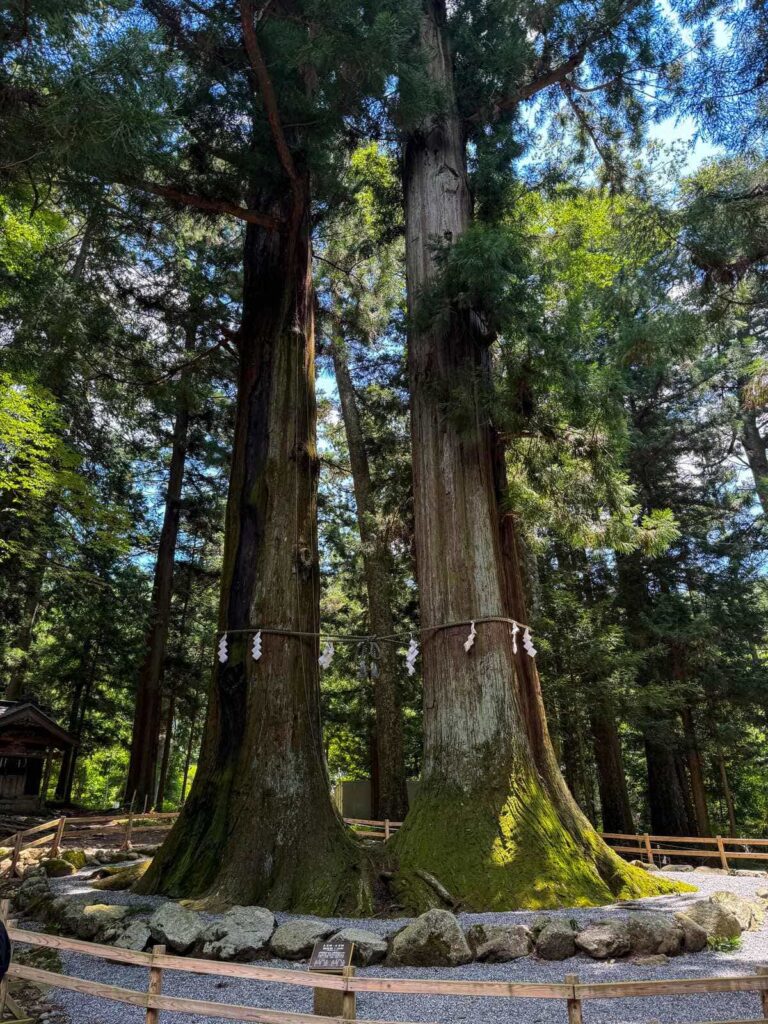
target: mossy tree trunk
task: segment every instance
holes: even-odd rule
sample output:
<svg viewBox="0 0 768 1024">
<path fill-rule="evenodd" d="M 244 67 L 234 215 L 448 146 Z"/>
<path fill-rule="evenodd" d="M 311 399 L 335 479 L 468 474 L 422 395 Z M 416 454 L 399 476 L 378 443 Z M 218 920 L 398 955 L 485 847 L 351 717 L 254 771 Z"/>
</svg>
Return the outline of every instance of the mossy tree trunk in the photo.
<svg viewBox="0 0 768 1024">
<path fill-rule="evenodd" d="M 357 848 L 332 805 L 321 739 L 317 638 L 263 633 L 263 654 L 259 662 L 251 658 L 252 633 L 240 632 L 264 626 L 312 634 L 318 629 L 319 605 L 316 512 L 317 463 L 315 429 L 313 302 L 308 187 L 305 181 L 301 206 L 290 194 L 276 201 L 256 196 L 251 206 L 275 214 L 287 225 L 281 232 L 247 226 L 244 257 L 244 296 L 235 433 L 226 521 L 219 629 L 228 632 L 229 657 L 223 665 L 216 660 L 198 773 L 177 824 L 140 884 L 142 891 L 192 897 L 218 897 L 240 904 L 258 903 L 276 909 L 321 913 L 366 909 L 367 884 Z"/>
<path fill-rule="evenodd" d="M 347 351 L 343 341 L 338 339 L 332 345 L 332 355 L 350 458 L 367 595 L 370 631 L 379 636 L 393 635 L 394 630 L 391 555 L 378 525 L 367 450 L 355 392 L 349 368 Z M 398 658 L 393 643 L 382 643 L 380 647 L 379 674 L 373 681 L 375 718 L 375 732 L 371 742 L 373 809 L 374 818 L 402 821 L 407 813 L 408 801 L 404 756 L 403 721 L 398 686 Z"/>
<path fill-rule="evenodd" d="M 504 562 L 498 487 L 498 452 L 484 394 L 489 374 L 488 343 L 471 312 L 453 311 L 445 320 L 423 328 L 415 315 L 420 295 L 436 275 L 435 244 L 455 242 L 470 224 L 472 212 L 466 169 L 466 140 L 455 108 L 453 74 L 442 0 L 425 0 L 420 42 L 436 94 L 441 95 L 445 109 L 407 137 L 405 147 L 406 263 L 411 323 L 409 346 L 417 571 L 420 593 L 423 633 L 424 721 L 425 740 L 422 784 L 403 829 L 396 836 L 392 848 L 399 861 L 395 884 L 402 902 L 415 909 L 440 902 L 437 888 L 425 876 L 433 875 L 465 907 L 482 909 L 606 902 L 617 896 L 661 891 L 660 884 L 612 854 L 589 825 L 565 787 L 549 741 L 537 677 L 520 684 L 509 624 L 499 622 L 482 623 L 472 651 L 463 652 L 469 625 L 432 629 L 446 623 L 510 614 L 509 584 Z M 460 423 L 452 413 L 458 390 L 465 412 Z"/>
</svg>

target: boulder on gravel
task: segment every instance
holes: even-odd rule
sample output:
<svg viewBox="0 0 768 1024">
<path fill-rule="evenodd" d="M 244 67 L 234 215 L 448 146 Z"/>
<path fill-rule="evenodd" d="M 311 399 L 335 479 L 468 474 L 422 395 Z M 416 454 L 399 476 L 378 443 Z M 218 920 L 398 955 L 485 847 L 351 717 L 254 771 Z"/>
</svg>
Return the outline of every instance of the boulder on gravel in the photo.
<svg viewBox="0 0 768 1024">
<path fill-rule="evenodd" d="M 558 961 L 574 956 L 576 951 L 575 941 L 577 934 L 573 928 L 566 922 L 557 919 L 553 919 L 547 923 L 539 933 L 536 939 L 536 951 L 539 957 L 547 960 Z"/>
<path fill-rule="evenodd" d="M 607 959 L 626 955 L 630 949 L 630 935 L 627 923 L 621 920 L 606 920 L 591 923 L 576 936 L 575 943 L 578 948 L 594 959 Z"/>
<path fill-rule="evenodd" d="M 667 872 L 673 872 L 686 873 L 694 871 L 694 866 L 689 864 L 668 864 L 664 866 L 663 870 Z"/>
<path fill-rule="evenodd" d="M 97 903 L 93 896 L 85 895 L 58 897 L 50 905 L 50 915 L 54 923 L 58 924 L 64 934 L 74 936 L 78 935 L 81 927 L 81 922 L 86 908 Z"/>
<path fill-rule="evenodd" d="M 394 937 L 388 960 L 392 965 L 403 966 L 431 966 L 438 967 L 457 966 L 468 963 L 472 960 L 472 952 L 456 917 L 445 909 L 432 909 L 423 914 L 408 925 Z"/>
<path fill-rule="evenodd" d="M 52 858 L 41 861 L 41 865 L 47 877 L 54 878 L 66 877 L 75 874 L 76 870 L 75 866 L 67 861 L 60 858 Z"/>
<path fill-rule="evenodd" d="M 143 917 L 134 917 L 114 941 L 114 945 L 119 948 L 140 951 L 144 950 L 150 941 L 151 935 L 148 919 Z"/>
<path fill-rule="evenodd" d="M 652 954 L 654 955 L 641 956 L 634 960 L 635 965 L 646 967 L 654 967 L 666 965 L 669 961 L 669 957 L 663 954 Z"/>
<path fill-rule="evenodd" d="M 685 913 L 704 929 L 707 934 L 708 938 L 736 938 L 740 935 L 742 930 L 738 920 L 734 914 L 720 904 L 707 899 L 696 901 L 687 905 Z"/>
<path fill-rule="evenodd" d="M 630 948 L 633 954 L 644 955 L 663 954 L 667 956 L 677 956 L 682 950 L 684 935 L 683 928 L 672 915 L 659 912 L 650 911 L 630 913 L 627 923 L 629 931 Z"/>
<path fill-rule="evenodd" d="M 722 906 L 736 917 L 742 930 L 757 930 L 763 922 L 765 915 L 764 909 L 758 906 L 756 901 L 748 900 L 730 891 L 718 891 L 710 895 L 710 900 Z"/>
<path fill-rule="evenodd" d="M 13 898 L 15 907 L 20 910 L 26 910 L 52 900 L 52 891 L 46 876 L 32 876 L 23 881 L 15 893 Z"/>
<path fill-rule="evenodd" d="M 468 929 L 466 938 L 476 960 L 494 963 L 503 963 L 527 956 L 531 953 L 534 944 L 533 933 L 524 925 L 497 925 L 475 924 Z"/>
<path fill-rule="evenodd" d="M 260 907 L 248 907 L 234 906 L 229 910 L 216 922 L 205 930 L 202 937 L 204 943 L 202 952 L 204 956 L 219 960 L 245 962 L 254 960 L 266 955 L 268 951 L 269 941 L 275 929 L 275 918 L 271 911 Z"/>
<path fill-rule="evenodd" d="M 707 933 L 705 929 L 686 913 L 682 912 L 675 913 L 675 918 L 683 931 L 683 951 L 687 953 L 693 953 L 701 951 L 706 947 L 707 941 Z"/>
<path fill-rule="evenodd" d="M 362 967 L 366 967 L 382 962 L 386 957 L 388 946 L 387 940 L 380 935 L 360 928 L 350 927 L 335 934 L 332 938 L 350 942 L 354 944 L 353 955 L 353 964 Z"/>
<path fill-rule="evenodd" d="M 109 942 L 118 936 L 123 929 L 123 925 L 130 913 L 130 908 L 122 906 L 113 906 L 101 904 L 91 904 L 83 907 L 78 919 L 76 934 L 78 938 L 92 941 Z"/>
<path fill-rule="evenodd" d="M 165 944 L 169 949 L 181 954 L 186 954 L 192 949 L 201 937 L 205 927 L 200 915 L 173 902 L 168 902 L 158 909 L 149 920 L 149 927 L 152 938 L 156 943 Z"/>
<path fill-rule="evenodd" d="M 276 957 L 288 960 L 301 960 L 309 957 L 316 942 L 329 937 L 336 930 L 324 922 L 311 920 L 298 919 L 286 922 L 278 927 L 271 938 L 270 946 Z"/>
</svg>

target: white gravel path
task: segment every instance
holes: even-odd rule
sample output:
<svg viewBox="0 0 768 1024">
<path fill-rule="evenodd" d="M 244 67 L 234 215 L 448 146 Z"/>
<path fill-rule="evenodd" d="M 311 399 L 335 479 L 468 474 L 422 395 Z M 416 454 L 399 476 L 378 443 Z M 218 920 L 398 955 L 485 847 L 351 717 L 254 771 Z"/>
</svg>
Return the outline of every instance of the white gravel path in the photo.
<svg viewBox="0 0 768 1024">
<path fill-rule="evenodd" d="M 360 970 L 360 975 L 425 978 L 560 982 L 566 973 L 578 973 L 582 981 L 600 982 L 751 974 L 768 963 L 768 921 L 763 929 L 742 935 L 742 949 L 732 953 L 707 952 L 679 957 L 660 967 L 642 967 L 630 961 L 598 962 L 581 956 L 557 963 L 528 958 L 501 965 L 472 964 L 456 969 L 394 969 L 379 967 Z M 482 1024 L 508 1024 L 519 1021 L 534 1024 L 566 1024 L 565 1001 L 456 997 L 431 997 L 366 993 L 358 996 L 358 1018 L 400 1021 Z M 634 1024 L 654 1020 L 666 1024 L 756 1018 L 760 1016 L 759 997 L 752 993 L 739 993 L 590 1001 L 584 1005 L 585 1024 Z M 311 1013 L 311 990 L 277 985 L 165 972 L 164 994 Z M 607 916 L 620 916 L 636 906 L 674 911 L 721 888 L 749 897 L 768 884 L 765 878 L 672 873 L 665 877 L 697 884 L 699 893 L 667 896 L 604 908 L 570 909 L 548 913 L 582 921 Z M 143 1011 L 70 992 L 51 993 L 51 1002 L 69 1016 L 73 1024 L 144 1024 Z M 146 990 L 146 972 L 142 969 L 110 964 L 82 955 L 66 954 L 62 957 L 65 973 L 124 987 Z M 483 921 L 526 923 L 539 914 L 522 911 L 499 914 L 461 914 L 462 925 Z M 161 901 L 126 893 L 103 893 L 106 902 L 150 905 Z M 403 921 L 338 921 L 339 925 L 350 923 L 383 933 L 402 927 Z M 161 1018 L 169 1024 L 211 1024 L 216 1018 L 164 1013 Z M 91 891 L 79 876 L 56 883 L 56 888 L 70 893 Z M 307 966 L 271 961 L 272 965 L 304 971 Z"/>
</svg>

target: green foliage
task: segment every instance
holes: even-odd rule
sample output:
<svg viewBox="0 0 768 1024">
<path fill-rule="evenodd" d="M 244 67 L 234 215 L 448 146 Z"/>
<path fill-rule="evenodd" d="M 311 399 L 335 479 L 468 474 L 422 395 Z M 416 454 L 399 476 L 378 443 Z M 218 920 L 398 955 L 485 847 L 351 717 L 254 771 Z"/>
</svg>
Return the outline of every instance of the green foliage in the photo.
<svg viewBox="0 0 768 1024">
<path fill-rule="evenodd" d="M 743 944 L 741 937 L 709 936 L 707 940 L 707 950 L 714 952 L 722 952 L 727 953 L 736 952 L 741 949 Z"/>
</svg>

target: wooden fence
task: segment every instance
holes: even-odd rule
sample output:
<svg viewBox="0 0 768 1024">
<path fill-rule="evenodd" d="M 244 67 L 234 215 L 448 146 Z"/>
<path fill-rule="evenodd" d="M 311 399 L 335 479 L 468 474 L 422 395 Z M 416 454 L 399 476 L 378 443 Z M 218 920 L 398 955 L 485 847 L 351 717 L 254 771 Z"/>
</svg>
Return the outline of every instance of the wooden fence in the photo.
<svg viewBox="0 0 768 1024">
<path fill-rule="evenodd" d="M 582 1005 L 587 1000 L 747 992 L 760 993 L 762 1016 L 751 1021 L 730 1021 L 721 1024 L 768 1024 L 768 967 L 746 976 L 582 984 L 577 974 L 566 974 L 562 983 L 529 983 L 358 976 L 349 968 L 343 976 L 247 964 L 225 963 L 167 955 L 164 946 L 156 946 L 152 952 L 139 952 L 20 929 L 9 925 L 11 940 L 35 947 L 82 954 L 110 962 L 147 969 L 146 990 L 125 988 L 65 975 L 13 962 L 8 971 L 8 978 L 76 992 L 144 1009 L 146 1024 L 159 1024 L 161 1012 L 205 1015 L 213 1018 L 265 1024 L 336 1024 L 357 1019 L 356 993 L 377 993 L 447 997 L 485 997 L 514 1000 L 531 999 L 563 1000 L 568 1024 L 582 1024 Z M 272 1009 L 163 995 L 163 980 L 166 971 L 275 983 L 312 989 L 326 997 L 335 993 L 340 1005 L 338 1015 L 285 1012 Z M 516 1006 L 509 1019 L 518 1019 L 520 1009 Z M 7 915 L 7 900 L 0 911 Z M 367 1024 L 387 1024 L 369 1020 Z"/>
<path fill-rule="evenodd" d="M 737 860 L 759 861 L 768 859 L 768 839 L 751 839 L 719 836 L 711 837 L 689 837 L 665 835 L 602 833 L 603 838 L 619 853 L 630 854 L 649 863 L 664 862 L 666 858 L 680 858 L 718 860 L 721 867 L 727 870 L 731 867 L 730 861 Z M 726 847 L 741 847 L 741 850 L 731 850 Z M 626 845 L 629 841 L 635 845 Z"/>
<path fill-rule="evenodd" d="M 56 856 L 60 851 L 64 837 L 85 839 L 101 836 L 120 836 L 122 849 L 130 851 L 133 838 L 139 833 L 165 831 L 170 829 L 178 816 L 177 812 L 157 813 L 132 813 L 120 812 L 111 816 L 89 817 L 59 817 L 17 833 L 5 840 L 3 845 L 11 848 L 11 863 L 7 873 L 15 874 L 21 851 L 48 844 L 50 856 Z M 722 868 L 729 869 L 733 860 L 768 861 L 768 839 L 755 839 L 728 837 L 689 837 L 641 834 L 602 833 L 603 837 L 616 852 L 636 857 L 650 863 L 657 863 L 680 857 L 705 860 L 717 860 Z M 345 823 L 360 837 L 386 841 L 403 825 L 400 821 L 344 818 Z"/>
<path fill-rule="evenodd" d="M 137 833 L 169 830 L 178 816 L 176 812 L 154 813 L 147 814 L 121 813 L 109 816 L 88 817 L 62 816 L 16 833 L 4 840 L 2 844 L 11 850 L 10 865 L 6 873 L 14 876 L 22 851 L 45 845 L 49 847 L 49 856 L 54 857 L 60 853 L 64 838 L 79 838 L 84 841 L 101 836 L 120 836 L 122 849 L 129 850 Z"/>
</svg>

